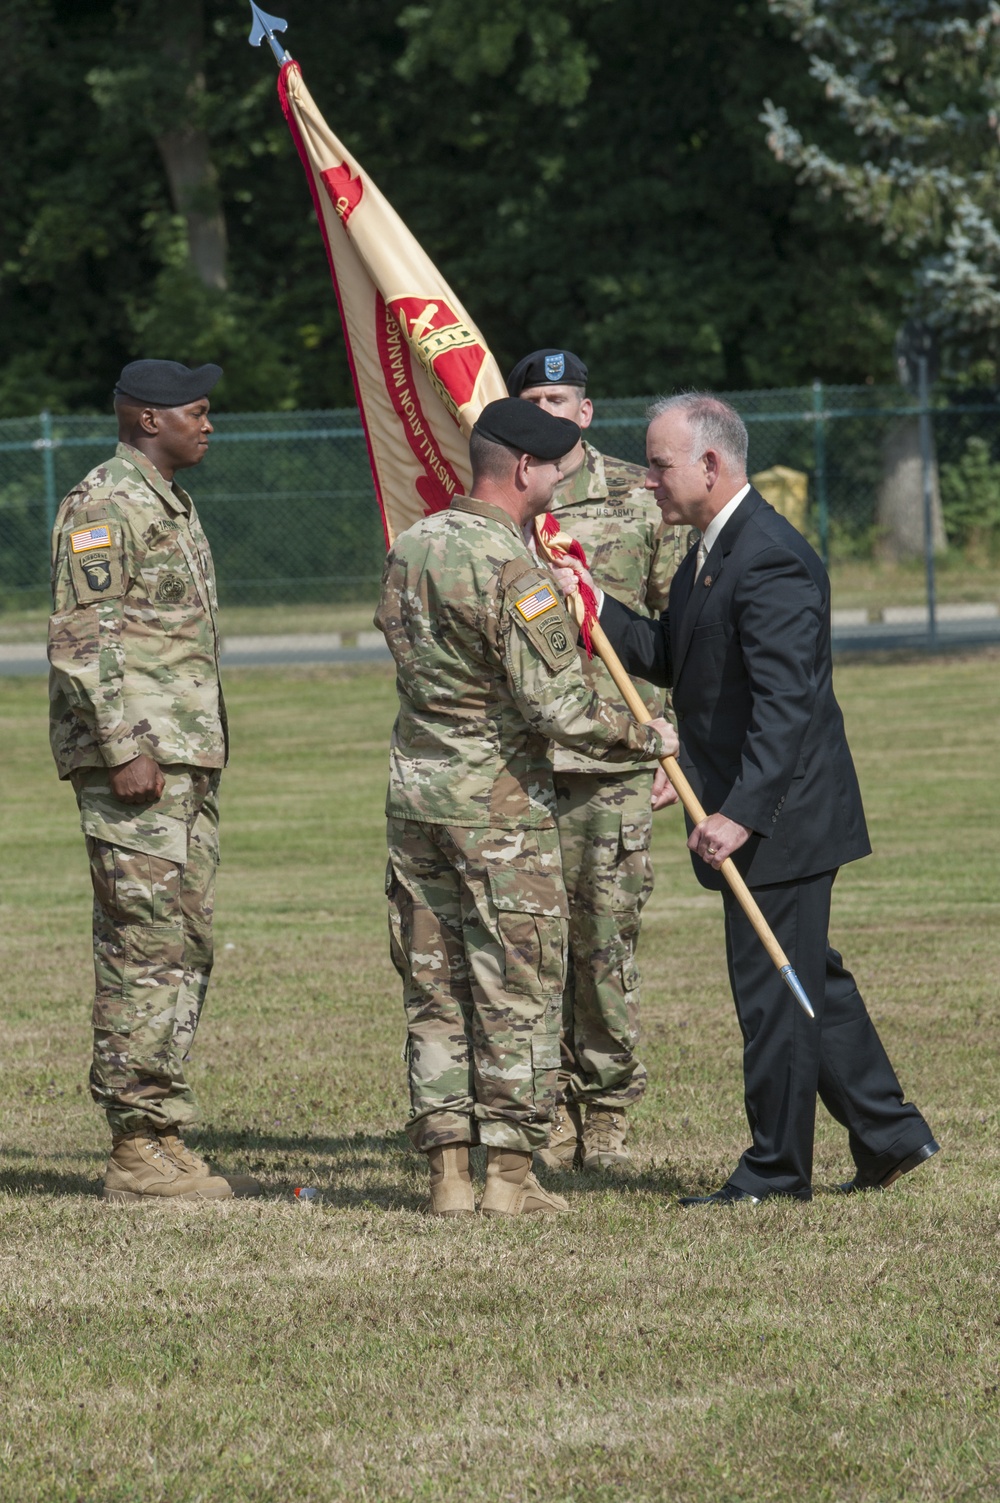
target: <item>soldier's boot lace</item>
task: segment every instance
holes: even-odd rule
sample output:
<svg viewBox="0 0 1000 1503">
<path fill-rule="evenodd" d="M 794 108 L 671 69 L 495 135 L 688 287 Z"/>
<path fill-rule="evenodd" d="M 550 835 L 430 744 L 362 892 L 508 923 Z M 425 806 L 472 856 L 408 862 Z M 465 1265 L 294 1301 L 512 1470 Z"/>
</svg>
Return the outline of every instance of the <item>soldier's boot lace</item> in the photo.
<svg viewBox="0 0 1000 1503">
<path fill-rule="evenodd" d="M 186 1171 L 204 1178 L 224 1178 L 236 1198 L 257 1197 L 263 1193 L 263 1187 L 257 1179 L 251 1176 L 222 1174 L 215 1170 L 184 1141 L 176 1127 L 171 1127 L 157 1132 L 160 1143 L 165 1152 Z"/>
<path fill-rule="evenodd" d="M 571 1170 L 578 1165 L 581 1152 L 582 1121 L 579 1107 L 570 1103 L 562 1103 L 555 1109 L 548 1145 L 535 1153 L 538 1160 L 549 1169 L 560 1171 Z"/>
<path fill-rule="evenodd" d="M 620 1110 L 594 1104 L 588 1107 L 583 1129 L 582 1162 L 584 1170 L 610 1169 L 628 1167 L 632 1164 L 631 1156 L 626 1146 L 627 1126 L 625 1114 Z"/>
<path fill-rule="evenodd" d="M 432 1148 L 426 1152 L 430 1175 L 430 1199 L 427 1208 L 427 1214 L 452 1218 L 475 1213 L 475 1200 L 470 1168 L 469 1146 L 465 1144 L 450 1144 Z"/>
<path fill-rule="evenodd" d="M 569 1210 L 568 1203 L 561 1197 L 542 1188 L 531 1171 L 532 1153 L 488 1147 L 485 1190 L 479 1208 L 481 1214 L 491 1216 L 509 1216 L 523 1214 L 553 1214 Z"/>
<path fill-rule="evenodd" d="M 229 1199 L 233 1192 L 225 1180 L 185 1167 L 166 1151 L 152 1127 L 145 1128 L 116 1137 L 106 1171 L 102 1195 L 104 1200 L 120 1203 L 160 1200 L 207 1201 Z"/>
</svg>

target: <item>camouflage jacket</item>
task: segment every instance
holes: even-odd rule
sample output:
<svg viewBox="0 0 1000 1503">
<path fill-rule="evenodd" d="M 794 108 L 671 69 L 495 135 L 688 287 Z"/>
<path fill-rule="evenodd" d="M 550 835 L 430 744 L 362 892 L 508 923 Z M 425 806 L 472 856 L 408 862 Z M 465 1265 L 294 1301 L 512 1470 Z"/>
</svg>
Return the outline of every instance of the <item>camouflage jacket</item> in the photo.
<svg viewBox="0 0 1000 1503">
<path fill-rule="evenodd" d="M 664 525 L 653 495 L 643 488 L 645 471 L 639 466 L 604 455 L 586 442 L 582 467 L 559 488 L 549 509 L 566 532 L 581 542 L 597 585 L 647 617 L 661 614 L 666 609 L 670 581 L 682 557 L 678 530 Z M 589 687 L 624 711 L 615 686 L 602 662 L 596 655 L 589 661 L 582 652 L 583 670 Z M 563 747 L 554 747 L 553 760 L 556 771 L 608 771 L 582 753 Z M 664 692 L 638 679 L 635 684 L 651 713 L 663 714 Z M 638 761 L 615 768 L 634 770 L 644 765 Z"/>
<path fill-rule="evenodd" d="M 119 766 L 144 753 L 160 763 L 215 768 L 225 765 L 229 741 L 219 671 L 216 586 L 210 548 L 189 496 L 179 486 L 170 484 L 141 452 L 120 442 L 113 459 L 97 467 L 61 502 L 52 538 L 53 613 L 49 624 L 50 738 L 60 777 L 67 778 L 77 767 Z"/>
<path fill-rule="evenodd" d="M 459 496 L 448 511 L 425 518 L 397 538 L 387 558 L 375 623 L 383 632 L 396 662 L 400 709 L 392 735 L 387 812 L 391 817 L 469 827 L 515 828 L 553 826 L 555 802 L 549 747 L 551 739 L 608 761 L 650 761 L 658 755 L 661 738 L 600 699 L 585 683 L 575 645 L 576 633 L 546 570 L 533 558 L 519 529 L 501 508 Z"/>
</svg>

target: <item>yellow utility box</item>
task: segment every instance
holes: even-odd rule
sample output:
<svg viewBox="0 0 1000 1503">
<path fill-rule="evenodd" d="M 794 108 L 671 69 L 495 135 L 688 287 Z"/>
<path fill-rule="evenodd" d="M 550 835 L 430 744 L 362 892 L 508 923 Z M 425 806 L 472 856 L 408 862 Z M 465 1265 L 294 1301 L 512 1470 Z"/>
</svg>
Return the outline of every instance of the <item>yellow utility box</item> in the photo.
<svg viewBox="0 0 1000 1503">
<path fill-rule="evenodd" d="M 785 466 L 777 465 L 750 477 L 752 484 L 772 506 L 786 517 L 801 534 L 807 535 L 808 475 Z"/>
</svg>

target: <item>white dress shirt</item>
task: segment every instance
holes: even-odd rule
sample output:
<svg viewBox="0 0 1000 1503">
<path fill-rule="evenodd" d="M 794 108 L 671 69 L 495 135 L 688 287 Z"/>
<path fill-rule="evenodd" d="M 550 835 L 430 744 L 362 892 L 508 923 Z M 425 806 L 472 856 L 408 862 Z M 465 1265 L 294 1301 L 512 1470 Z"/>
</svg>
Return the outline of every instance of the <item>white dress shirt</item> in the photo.
<svg viewBox="0 0 1000 1503">
<path fill-rule="evenodd" d="M 696 563 L 696 579 L 702 572 L 709 552 L 723 529 L 751 488 L 749 481 L 740 490 L 712 520 L 698 544 Z M 604 592 L 598 588 L 596 592 L 597 598 L 597 613 L 600 617 L 604 602 Z"/>
<path fill-rule="evenodd" d="M 708 555 L 721 532 L 751 488 L 748 482 L 710 522 L 698 545 L 696 579 L 700 576 Z"/>
</svg>

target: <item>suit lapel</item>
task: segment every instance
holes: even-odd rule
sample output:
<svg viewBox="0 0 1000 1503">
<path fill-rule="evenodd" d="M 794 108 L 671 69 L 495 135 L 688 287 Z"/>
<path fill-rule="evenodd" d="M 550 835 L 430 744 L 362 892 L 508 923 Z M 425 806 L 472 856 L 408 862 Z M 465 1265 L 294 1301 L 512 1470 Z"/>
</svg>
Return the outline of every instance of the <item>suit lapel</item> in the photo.
<svg viewBox="0 0 1000 1503">
<path fill-rule="evenodd" d="M 727 562 L 749 518 L 763 504 L 763 497 L 752 487 L 725 526 L 708 554 L 702 575 L 688 595 L 679 595 L 678 605 L 682 599 L 686 601 L 672 634 L 673 681 L 677 683 L 701 612 L 711 594 L 717 587 Z M 696 567 L 696 550 L 692 549 L 675 577 L 675 586 L 679 582 L 683 568 L 690 562 L 692 574 Z M 672 608 L 671 619 L 673 627 L 674 613 Z M 673 607 L 673 591 L 670 602 Z"/>
<path fill-rule="evenodd" d="M 675 684 L 679 677 L 700 613 L 717 581 L 723 565 L 722 537 L 720 536 L 707 556 L 705 568 L 700 579 L 696 581 L 680 618 L 673 646 L 673 669 Z M 693 567 L 697 568 L 695 559 Z"/>
<path fill-rule="evenodd" d="M 671 656 L 674 667 L 674 679 L 677 671 L 679 643 L 681 638 L 683 621 L 689 605 L 696 566 L 697 548 L 692 546 L 680 564 L 671 582 L 669 597 L 669 620 Z"/>
</svg>

